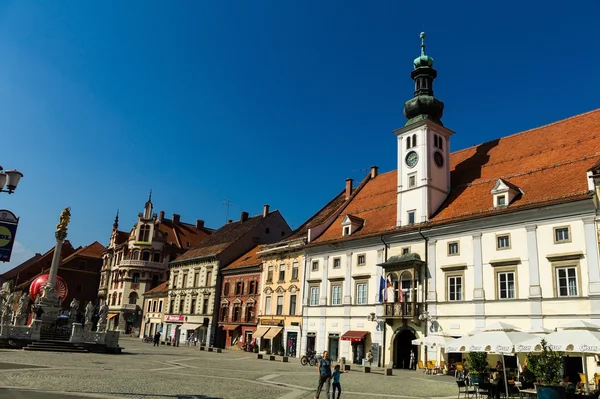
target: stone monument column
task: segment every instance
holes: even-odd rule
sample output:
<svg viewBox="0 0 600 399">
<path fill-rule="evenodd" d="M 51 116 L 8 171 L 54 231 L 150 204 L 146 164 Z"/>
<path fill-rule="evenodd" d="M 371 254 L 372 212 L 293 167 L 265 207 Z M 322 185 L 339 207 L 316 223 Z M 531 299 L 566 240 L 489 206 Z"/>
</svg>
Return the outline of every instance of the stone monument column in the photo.
<svg viewBox="0 0 600 399">
<path fill-rule="evenodd" d="M 50 322 L 55 321 L 61 309 L 59 298 L 56 291 L 56 279 L 61 257 L 62 246 L 67 236 L 67 227 L 70 221 L 70 208 L 67 207 L 61 212 L 59 224 L 55 233 L 56 242 L 55 249 L 51 266 L 48 279 L 42 289 L 35 303 L 43 310 L 42 317 L 42 322 Z"/>
</svg>

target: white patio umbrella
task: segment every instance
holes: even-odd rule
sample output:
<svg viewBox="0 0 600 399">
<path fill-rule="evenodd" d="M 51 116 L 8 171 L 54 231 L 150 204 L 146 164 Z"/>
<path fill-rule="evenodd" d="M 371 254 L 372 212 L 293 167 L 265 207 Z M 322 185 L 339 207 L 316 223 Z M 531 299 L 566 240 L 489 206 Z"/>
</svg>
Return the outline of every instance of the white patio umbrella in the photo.
<svg viewBox="0 0 600 399">
<path fill-rule="evenodd" d="M 543 335 L 552 333 L 555 331 L 550 329 L 542 327 L 534 327 L 536 328 L 532 328 L 525 331 L 527 333 L 537 335 Z"/>
<path fill-rule="evenodd" d="M 584 373 L 586 377 L 586 391 L 589 395 L 589 385 L 587 367 L 587 355 L 593 355 L 600 354 L 600 326 L 584 321 L 574 321 L 558 327 L 560 331 L 554 332 L 545 336 L 539 336 L 528 341 L 520 343 L 515 349 L 519 352 L 538 352 L 542 350 L 541 345 L 541 340 L 545 339 L 549 347 L 554 351 L 572 354 L 581 354 L 583 358 L 583 363 Z"/>
<path fill-rule="evenodd" d="M 536 336 L 521 331 L 515 326 L 502 322 L 496 322 L 486 327 L 480 333 L 476 333 L 470 336 L 464 336 L 448 344 L 446 351 L 463 353 L 468 352 L 483 352 L 499 354 L 502 358 L 504 381 L 506 391 L 508 394 L 508 384 L 504 357 L 506 353 L 511 355 L 515 353 L 515 345 L 532 339 Z"/>
<path fill-rule="evenodd" d="M 412 341 L 412 345 L 423 345 L 435 347 L 445 347 L 450 342 L 454 341 L 456 339 L 452 335 L 444 331 L 440 331 L 431 334 L 422 338 L 416 339 Z"/>
</svg>

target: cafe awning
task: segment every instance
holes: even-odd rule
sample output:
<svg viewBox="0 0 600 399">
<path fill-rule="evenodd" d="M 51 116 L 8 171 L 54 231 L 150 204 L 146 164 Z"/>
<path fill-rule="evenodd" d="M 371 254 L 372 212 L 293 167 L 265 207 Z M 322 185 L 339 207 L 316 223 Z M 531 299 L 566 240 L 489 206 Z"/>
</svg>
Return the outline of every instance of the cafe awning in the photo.
<svg viewBox="0 0 600 399">
<path fill-rule="evenodd" d="M 363 331 L 349 330 L 341 336 L 341 340 L 347 340 L 353 342 L 360 342 L 364 340 L 366 336 L 366 335 L 370 333 L 367 331 Z"/>
<path fill-rule="evenodd" d="M 180 330 L 186 331 L 187 330 L 195 330 L 200 327 L 202 327 L 202 325 L 201 324 L 193 323 L 185 323 L 180 326 Z"/>
<path fill-rule="evenodd" d="M 226 325 L 221 325 L 222 329 L 226 331 L 232 331 L 238 328 L 240 326 L 236 324 L 228 324 Z"/>
<path fill-rule="evenodd" d="M 256 339 L 260 339 L 269 331 L 269 327 L 260 327 L 253 333 L 252 337 Z"/>
<path fill-rule="evenodd" d="M 119 313 L 110 313 L 107 315 L 107 319 L 111 319 L 119 315 L 117 314 Z"/>
<path fill-rule="evenodd" d="M 278 327 L 272 327 L 263 337 L 263 339 L 272 339 L 276 337 L 283 329 L 284 328 Z"/>
</svg>

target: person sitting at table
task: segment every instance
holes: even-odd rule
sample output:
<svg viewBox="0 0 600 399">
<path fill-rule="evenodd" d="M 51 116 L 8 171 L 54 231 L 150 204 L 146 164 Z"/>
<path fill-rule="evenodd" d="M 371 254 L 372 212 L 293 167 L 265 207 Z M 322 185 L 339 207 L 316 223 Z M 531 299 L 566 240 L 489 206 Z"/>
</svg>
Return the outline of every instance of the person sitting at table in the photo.
<svg viewBox="0 0 600 399">
<path fill-rule="evenodd" d="M 570 378 L 568 374 L 565 374 L 564 373 L 562 383 L 561 381 L 560 385 L 565 387 L 565 390 L 569 393 L 574 393 L 576 389 L 576 385 L 574 383 L 570 382 Z"/>
<path fill-rule="evenodd" d="M 449 362 L 448 367 L 448 373 L 454 373 L 456 369 L 456 364 L 453 358 Z"/>
<path fill-rule="evenodd" d="M 501 371 L 503 371 L 503 365 L 501 361 L 498 361 L 496 365 L 496 370 L 500 372 Z"/>
</svg>

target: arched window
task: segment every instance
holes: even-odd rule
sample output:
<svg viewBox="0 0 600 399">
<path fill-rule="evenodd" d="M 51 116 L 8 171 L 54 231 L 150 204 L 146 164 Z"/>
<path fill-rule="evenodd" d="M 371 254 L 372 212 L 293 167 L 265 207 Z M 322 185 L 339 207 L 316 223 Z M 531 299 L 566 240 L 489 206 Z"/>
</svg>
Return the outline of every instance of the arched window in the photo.
<svg viewBox="0 0 600 399">
<path fill-rule="evenodd" d="M 417 138 L 416 134 L 413 134 L 412 139 L 412 147 L 415 147 L 417 144 Z"/>
<path fill-rule="evenodd" d="M 154 252 L 152 261 L 155 262 L 160 263 L 161 259 L 160 261 L 160 253 L 155 253 Z"/>
<path fill-rule="evenodd" d="M 413 278 L 412 274 L 408 271 L 404 271 L 400 277 L 400 287 L 398 288 L 402 290 L 402 302 L 412 302 L 413 289 Z"/>
<path fill-rule="evenodd" d="M 149 242 L 150 240 L 150 226 L 146 224 L 142 224 L 140 227 L 139 233 L 139 237 L 138 241 L 143 242 Z"/>
<path fill-rule="evenodd" d="M 230 285 L 228 282 L 224 284 L 223 293 L 224 296 L 228 296 L 229 294 L 230 289 Z"/>
<path fill-rule="evenodd" d="M 228 320 L 229 314 L 229 307 L 227 303 L 223 303 L 221 307 L 221 320 L 222 322 L 226 322 Z"/>
<path fill-rule="evenodd" d="M 129 296 L 129 304 L 130 304 L 134 305 L 137 304 L 138 296 L 139 295 L 135 292 L 131 292 Z"/>
<path fill-rule="evenodd" d="M 140 260 L 145 261 L 149 261 L 150 259 L 150 252 L 148 251 L 142 251 L 142 259 Z"/>
<path fill-rule="evenodd" d="M 441 150 L 443 150 L 443 138 L 440 136 L 438 139 L 438 145 L 439 143 L 438 148 Z"/>
<path fill-rule="evenodd" d="M 407 136 L 406 143 L 406 149 L 410 149 L 411 147 L 411 140 L 410 135 L 408 138 Z"/>
<path fill-rule="evenodd" d="M 132 259 L 135 260 L 139 260 L 139 255 L 140 251 L 138 250 L 134 250 L 133 253 Z"/>
</svg>

